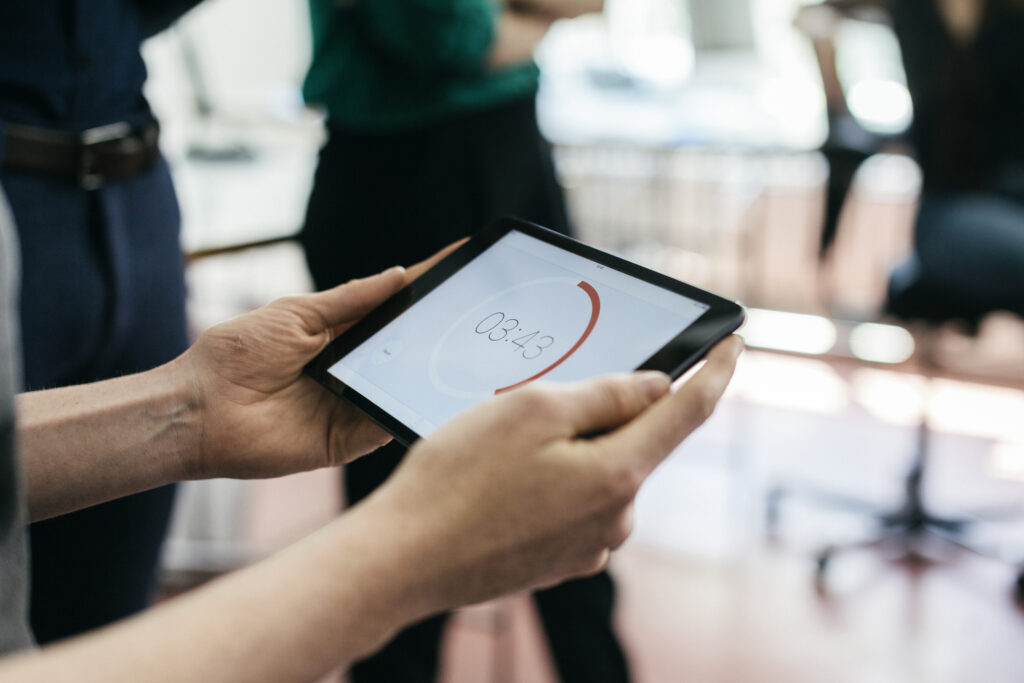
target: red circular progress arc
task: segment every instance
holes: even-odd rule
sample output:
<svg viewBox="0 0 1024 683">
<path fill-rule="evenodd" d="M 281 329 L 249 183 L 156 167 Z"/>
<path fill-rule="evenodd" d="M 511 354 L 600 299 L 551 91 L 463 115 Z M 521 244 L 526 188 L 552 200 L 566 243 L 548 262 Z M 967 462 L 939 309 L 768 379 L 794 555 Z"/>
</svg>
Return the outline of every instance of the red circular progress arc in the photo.
<svg viewBox="0 0 1024 683">
<path fill-rule="evenodd" d="M 553 363 L 534 375 L 515 384 L 498 389 L 494 393 L 496 395 L 513 390 L 529 383 L 545 375 L 553 370 L 574 354 L 590 335 L 599 317 L 601 305 L 599 295 L 592 285 L 584 281 L 580 281 L 577 286 L 585 292 L 591 300 L 592 308 L 590 319 L 587 326 L 580 337 L 570 349 Z"/>
</svg>

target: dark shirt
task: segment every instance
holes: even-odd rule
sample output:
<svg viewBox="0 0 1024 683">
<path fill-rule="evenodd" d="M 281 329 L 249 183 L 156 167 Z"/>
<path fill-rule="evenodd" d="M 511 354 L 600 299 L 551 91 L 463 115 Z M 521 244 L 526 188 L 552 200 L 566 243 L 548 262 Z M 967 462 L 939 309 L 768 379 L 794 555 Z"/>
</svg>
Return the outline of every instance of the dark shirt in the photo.
<svg viewBox="0 0 1024 683">
<path fill-rule="evenodd" d="M 968 43 L 962 44 L 953 37 L 942 21 L 934 0 L 895 0 L 892 4 L 894 30 L 901 46 L 908 85 L 914 108 L 914 121 L 910 133 L 922 169 L 926 191 L 997 191 L 1005 189 L 1014 194 L 1024 186 L 1016 187 L 1024 177 L 1024 37 L 1024 4 L 1013 0 L 987 0 L 976 36 Z"/>
<path fill-rule="evenodd" d="M 141 93 L 147 70 L 138 49 L 142 39 L 167 25 L 199 0 L 165 0 L 161 2 L 141 0 L 31 0 L 0 2 L 0 120 L 72 131 L 78 131 L 119 121 L 140 124 L 150 117 L 150 109 Z"/>
</svg>

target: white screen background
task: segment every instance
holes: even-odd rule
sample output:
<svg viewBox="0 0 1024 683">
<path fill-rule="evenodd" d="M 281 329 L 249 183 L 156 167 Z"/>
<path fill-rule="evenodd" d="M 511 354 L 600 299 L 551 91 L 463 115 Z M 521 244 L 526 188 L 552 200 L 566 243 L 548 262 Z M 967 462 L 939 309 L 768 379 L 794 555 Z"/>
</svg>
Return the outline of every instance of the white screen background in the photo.
<svg viewBox="0 0 1024 683">
<path fill-rule="evenodd" d="M 703 314 L 708 306 L 593 262 L 525 234 L 512 231 L 329 369 L 331 374 L 384 409 L 423 437 L 461 412 L 495 395 L 496 390 L 517 384 L 552 365 L 577 343 L 595 314 L 593 300 L 580 283 L 586 283 L 599 297 L 600 310 L 591 332 L 571 356 L 541 378 L 545 381 L 575 381 L 610 372 L 633 370 Z"/>
</svg>

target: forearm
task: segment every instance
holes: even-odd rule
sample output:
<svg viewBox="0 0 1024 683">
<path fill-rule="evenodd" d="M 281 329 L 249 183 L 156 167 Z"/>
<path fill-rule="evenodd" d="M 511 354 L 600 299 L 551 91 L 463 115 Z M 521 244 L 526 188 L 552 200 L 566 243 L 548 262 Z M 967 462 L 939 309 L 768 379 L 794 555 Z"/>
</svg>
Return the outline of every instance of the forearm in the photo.
<svg viewBox="0 0 1024 683">
<path fill-rule="evenodd" d="M 831 1 L 818 5 L 811 5 L 801 8 L 794 21 L 795 26 L 806 35 L 812 45 L 822 81 L 828 115 L 832 120 L 849 114 L 845 97 L 837 69 L 836 54 L 836 39 L 839 24 L 843 21 L 846 9 L 837 7 Z M 868 3 L 856 3 L 846 2 L 842 5 L 868 5 Z"/>
<path fill-rule="evenodd" d="M 851 12 L 885 10 L 890 9 L 890 0 L 825 0 L 822 5 L 844 12 Z"/>
<path fill-rule="evenodd" d="M 541 14 L 553 19 L 564 18 L 573 18 L 584 14 L 601 12 L 604 8 L 604 0 L 516 0 L 509 5 L 514 9 L 529 13 Z"/>
<path fill-rule="evenodd" d="M 180 681 L 274 683 L 315 680 L 336 666 L 347 664 L 379 647 L 396 629 L 440 607 L 429 591 L 429 575 L 421 541 L 390 524 L 381 524 L 385 516 L 362 506 L 271 559 L 224 578 L 130 620 L 89 635 L 18 657 L 0 666 L 0 683 L 31 680 L 71 680 L 89 682 L 147 681 L 153 683 Z"/>
<path fill-rule="evenodd" d="M 495 38 L 488 56 L 488 66 L 498 68 L 524 62 L 532 57 L 537 46 L 544 37 L 554 21 L 561 18 L 572 18 L 586 13 L 603 11 L 604 0 L 519 0 L 509 4 L 509 8 L 500 14 L 495 29 Z"/>
<path fill-rule="evenodd" d="M 17 408 L 22 468 L 24 473 L 30 519 L 40 520 L 178 480 L 186 473 L 185 461 L 199 443 L 200 420 L 191 385 L 173 363 L 148 372 L 90 384 L 22 394 L 17 399 Z"/>
<path fill-rule="evenodd" d="M 521 63 L 531 59 L 537 46 L 546 34 L 553 20 L 552 18 L 510 10 L 502 12 L 496 24 L 493 44 L 487 56 L 488 67 L 498 68 Z"/>
<path fill-rule="evenodd" d="M 832 39 L 814 39 L 812 43 L 816 58 L 822 78 L 823 88 L 826 100 L 826 106 L 829 117 L 833 118 L 849 114 L 845 93 L 842 87 L 837 68 L 835 44 Z"/>
</svg>

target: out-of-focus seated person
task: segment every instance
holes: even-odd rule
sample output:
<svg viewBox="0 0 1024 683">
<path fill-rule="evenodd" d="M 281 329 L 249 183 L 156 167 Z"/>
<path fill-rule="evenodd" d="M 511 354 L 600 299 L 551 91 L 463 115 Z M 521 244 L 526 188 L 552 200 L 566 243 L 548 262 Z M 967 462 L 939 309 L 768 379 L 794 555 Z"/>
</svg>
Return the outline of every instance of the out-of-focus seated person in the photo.
<svg viewBox="0 0 1024 683">
<path fill-rule="evenodd" d="M 831 121 L 844 119 L 845 103 L 835 67 L 834 33 L 838 22 L 847 17 L 889 22 L 899 43 L 914 113 L 908 139 L 923 173 L 922 204 L 915 224 L 914 255 L 893 272 L 888 309 L 895 314 L 943 320 L 953 311 L 968 317 L 1000 308 L 1024 315 L 1024 159 L 1024 49 L 1024 0 L 828 0 L 801 8 L 796 24 L 813 41 L 822 72 Z"/>
</svg>

